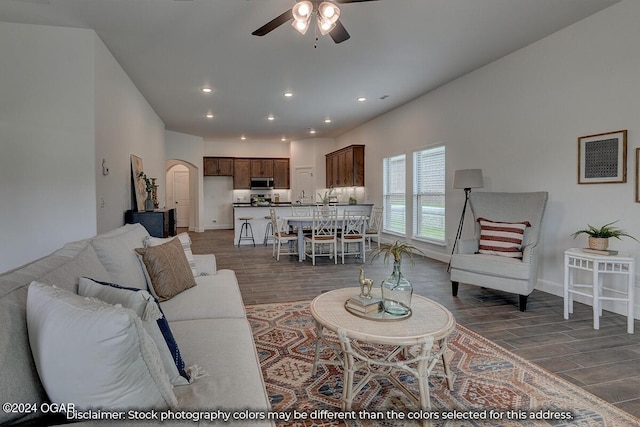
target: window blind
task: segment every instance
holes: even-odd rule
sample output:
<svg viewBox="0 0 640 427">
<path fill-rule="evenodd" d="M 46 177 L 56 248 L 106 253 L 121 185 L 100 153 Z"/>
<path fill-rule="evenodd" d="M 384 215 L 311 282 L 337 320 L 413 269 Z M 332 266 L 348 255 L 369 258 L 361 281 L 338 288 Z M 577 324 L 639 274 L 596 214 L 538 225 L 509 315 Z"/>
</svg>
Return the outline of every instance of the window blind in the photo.
<svg viewBox="0 0 640 427">
<path fill-rule="evenodd" d="M 414 208 L 413 219 L 413 236 L 444 244 L 445 240 L 445 151 L 445 146 L 438 146 L 413 153 L 413 204 Z"/>
<path fill-rule="evenodd" d="M 405 170 L 406 156 L 404 154 L 383 159 L 383 201 L 384 207 L 383 230 L 390 232 L 401 234 L 406 234 L 405 188 L 406 186 L 406 174 Z"/>
</svg>

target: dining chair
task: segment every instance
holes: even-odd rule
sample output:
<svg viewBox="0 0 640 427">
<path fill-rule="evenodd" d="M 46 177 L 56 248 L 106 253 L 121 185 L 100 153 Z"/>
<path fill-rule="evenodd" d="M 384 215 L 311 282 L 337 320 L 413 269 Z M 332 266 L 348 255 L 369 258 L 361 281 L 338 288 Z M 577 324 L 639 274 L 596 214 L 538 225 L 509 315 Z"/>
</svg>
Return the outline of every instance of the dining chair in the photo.
<svg viewBox="0 0 640 427">
<path fill-rule="evenodd" d="M 273 245 L 272 256 L 276 256 L 277 261 L 279 261 L 281 255 L 292 255 L 297 254 L 297 245 L 295 243 L 297 239 L 297 235 L 295 234 L 283 231 L 281 226 L 278 224 L 278 220 L 276 212 L 274 208 L 270 208 L 270 221 L 273 231 Z M 287 250 L 282 251 L 283 247 Z"/>
<path fill-rule="evenodd" d="M 365 239 L 368 243 L 368 250 L 371 250 L 371 241 L 375 236 L 376 240 L 378 249 L 380 249 L 380 235 L 382 227 L 383 215 L 383 207 L 373 207 L 364 233 Z"/>
<path fill-rule="evenodd" d="M 312 217 L 312 211 L 311 206 L 303 206 L 291 205 L 292 212 L 292 216 L 297 217 Z M 310 227 L 303 227 L 303 233 L 310 234 Z M 291 227 L 290 230 L 291 233 L 297 233 L 297 228 Z"/>
<path fill-rule="evenodd" d="M 312 215 L 313 218 L 312 223 L 311 234 L 305 237 L 305 245 L 304 254 L 306 260 L 306 256 L 311 256 L 313 265 L 315 265 L 316 257 L 323 256 L 333 257 L 335 265 L 337 262 L 337 209 L 322 208 L 313 210 Z M 322 247 L 324 245 L 330 245 L 331 250 L 327 252 L 318 251 L 318 246 Z"/>
<path fill-rule="evenodd" d="M 344 264 L 344 259 L 345 255 L 356 255 L 362 258 L 362 262 L 365 263 L 365 253 L 364 249 L 365 245 L 365 237 L 364 233 L 367 217 L 366 213 L 362 211 L 355 211 L 345 210 L 343 213 L 342 227 L 338 236 L 338 241 L 341 247 L 341 252 L 342 264 Z M 354 252 L 349 252 L 350 244 L 356 244 L 357 250 Z"/>
</svg>

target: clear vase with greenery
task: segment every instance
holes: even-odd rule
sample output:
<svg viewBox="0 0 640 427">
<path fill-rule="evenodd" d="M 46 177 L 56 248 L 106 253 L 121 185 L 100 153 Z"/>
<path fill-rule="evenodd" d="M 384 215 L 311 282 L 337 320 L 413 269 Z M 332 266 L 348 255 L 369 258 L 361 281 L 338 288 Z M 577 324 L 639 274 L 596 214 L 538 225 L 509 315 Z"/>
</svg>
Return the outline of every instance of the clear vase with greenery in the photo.
<svg viewBox="0 0 640 427">
<path fill-rule="evenodd" d="M 396 240 L 393 244 L 381 244 L 379 249 L 374 249 L 371 262 L 381 254 L 384 254 L 385 265 L 391 255 L 394 259 L 393 270 L 391 275 L 384 279 L 381 284 L 381 289 L 384 309 L 387 313 L 398 316 L 407 315 L 410 309 L 413 287 L 410 281 L 405 278 L 401 270 L 401 266 L 403 254 L 407 254 L 413 266 L 413 253 L 425 254 L 423 252 L 408 243 Z"/>
</svg>

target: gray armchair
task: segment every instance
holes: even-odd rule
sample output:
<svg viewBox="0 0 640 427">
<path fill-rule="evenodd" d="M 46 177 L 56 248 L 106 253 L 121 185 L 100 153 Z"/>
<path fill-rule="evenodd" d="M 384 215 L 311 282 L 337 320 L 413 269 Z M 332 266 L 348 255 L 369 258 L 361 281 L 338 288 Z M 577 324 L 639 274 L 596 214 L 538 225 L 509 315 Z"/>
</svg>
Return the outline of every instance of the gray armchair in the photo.
<svg viewBox="0 0 640 427">
<path fill-rule="evenodd" d="M 520 311 L 525 311 L 528 296 L 533 290 L 537 282 L 538 258 L 538 243 L 543 215 L 548 197 L 548 192 L 513 193 L 477 192 L 471 194 L 469 200 L 475 223 L 475 239 L 460 239 L 457 243 L 457 251 L 451 257 L 451 279 L 453 296 L 457 296 L 459 282 L 512 293 L 519 294 Z M 503 222 L 517 222 L 528 221 L 530 226 L 525 228 L 522 243 L 522 259 L 490 254 L 479 253 L 480 224 L 476 221 L 480 218 Z"/>
</svg>

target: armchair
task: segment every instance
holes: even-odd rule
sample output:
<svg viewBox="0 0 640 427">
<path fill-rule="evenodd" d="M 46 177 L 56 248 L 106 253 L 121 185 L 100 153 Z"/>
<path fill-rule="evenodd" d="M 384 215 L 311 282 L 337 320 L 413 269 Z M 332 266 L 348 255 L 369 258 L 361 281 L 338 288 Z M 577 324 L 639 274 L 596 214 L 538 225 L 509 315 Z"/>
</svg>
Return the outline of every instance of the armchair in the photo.
<svg viewBox="0 0 640 427">
<path fill-rule="evenodd" d="M 459 282 L 470 284 L 492 289 L 518 294 L 520 311 L 526 311 L 527 298 L 534 288 L 537 282 L 538 256 L 538 244 L 543 216 L 548 198 L 548 192 L 512 193 L 478 192 L 470 195 L 469 200 L 475 223 L 475 237 L 471 239 L 460 239 L 457 243 L 457 251 L 451 257 L 451 267 L 450 274 L 453 296 L 457 296 Z M 488 231 L 487 223 L 493 221 L 508 223 L 519 223 L 518 227 L 524 229 L 521 245 L 513 243 L 517 248 L 511 248 L 515 253 L 492 247 L 491 242 L 486 240 Z M 502 231 L 494 231 L 497 246 L 503 245 Z M 485 219 L 482 231 L 479 219 Z M 518 257 L 521 248 L 522 258 Z M 481 230 L 483 235 L 481 241 Z"/>
</svg>

